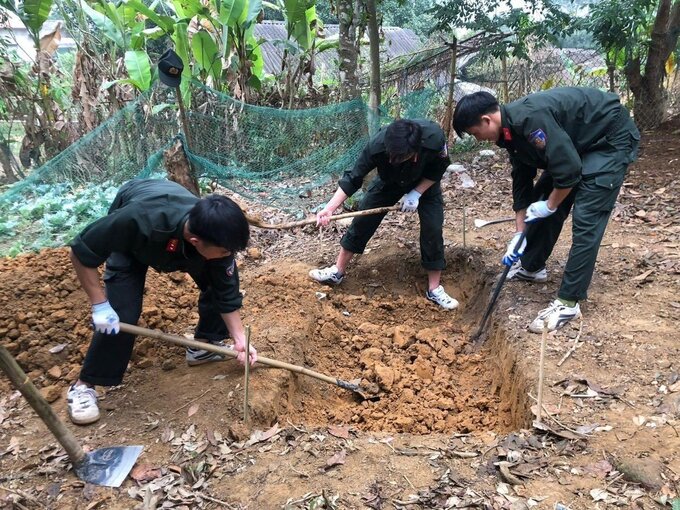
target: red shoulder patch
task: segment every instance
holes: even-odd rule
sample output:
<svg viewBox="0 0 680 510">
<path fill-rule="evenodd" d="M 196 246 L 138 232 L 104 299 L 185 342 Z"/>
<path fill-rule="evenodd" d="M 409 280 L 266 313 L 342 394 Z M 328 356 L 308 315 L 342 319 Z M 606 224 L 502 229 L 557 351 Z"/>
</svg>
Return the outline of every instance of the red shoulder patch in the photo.
<svg viewBox="0 0 680 510">
<path fill-rule="evenodd" d="M 175 238 L 171 238 L 168 242 L 166 246 L 166 251 L 172 253 L 176 252 L 178 248 L 179 242 L 179 240 Z"/>
</svg>

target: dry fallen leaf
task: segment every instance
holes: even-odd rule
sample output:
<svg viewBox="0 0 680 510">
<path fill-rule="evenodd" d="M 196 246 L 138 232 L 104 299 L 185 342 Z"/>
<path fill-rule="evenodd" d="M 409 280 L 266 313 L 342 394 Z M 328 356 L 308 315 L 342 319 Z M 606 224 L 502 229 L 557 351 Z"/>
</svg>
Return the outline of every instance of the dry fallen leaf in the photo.
<svg viewBox="0 0 680 510">
<path fill-rule="evenodd" d="M 342 465 L 345 463 L 346 455 L 346 451 L 347 450 L 343 449 L 337 453 L 327 460 L 326 465 L 326 469 L 333 467 L 337 465 Z"/>
<path fill-rule="evenodd" d="M 188 411 L 188 417 L 190 417 L 194 415 L 198 410 L 200 406 L 199 404 L 195 404 L 191 406 L 190 407 Z"/>
<path fill-rule="evenodd" d="M 336 437 L 344 439 L 349 439 L 349 427 L 345 426 L 339 426 L 329 425 L 328 430 L 329 434 Z"/>
<path fill-rule="evenodd" d="M 136 465 L 132 470 L 129 476 L 136 481 L 142 483 L 150 481 L 161 477 L 162 475 L 161 469 L 158 467 L 152 466 L 148 464 L 144 464 L 140 465 Z"/>
</svg>

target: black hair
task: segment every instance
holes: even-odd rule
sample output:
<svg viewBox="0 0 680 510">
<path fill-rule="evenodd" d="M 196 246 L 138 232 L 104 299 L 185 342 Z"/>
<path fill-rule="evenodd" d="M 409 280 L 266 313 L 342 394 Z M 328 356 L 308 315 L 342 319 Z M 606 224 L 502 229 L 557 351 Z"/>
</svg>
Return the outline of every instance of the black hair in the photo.
<svg viewBox="0 0 680 510">
<path fill-rule="evenodd" d="M 456 106 L 453 117 L 452 125 L 458 136 L 462 138 L 463 134 L 470 128 L 477 125 L 480 121 L 482 116 L 490 114 L 499 110 L 499 104 L 497 100 L 491 93 L 484 91 L 480 91 L 467 95 L 463 96 Z"/>
<path fill-rule="evenodd" d="M 206 242 L 226 249 L 232 252 L 239 252 L 247 247 L 250 235 L 249 224 L 243 210 L 232 200 L 222 195 L 208 195 L 197 202 L 189 213 L 188 228 L 190 232 Z"/>
<path fill-rule="evenodd" d="M 422 140 L 422 130 L 420 125 L 414 121 L 403 119 L 398 119 L 387 126 L 384 139 L 385 146 L 390 159 L 399 159 L 404 158 L 411 154 L 417 153 L 420 149 Z"/>
</svg>

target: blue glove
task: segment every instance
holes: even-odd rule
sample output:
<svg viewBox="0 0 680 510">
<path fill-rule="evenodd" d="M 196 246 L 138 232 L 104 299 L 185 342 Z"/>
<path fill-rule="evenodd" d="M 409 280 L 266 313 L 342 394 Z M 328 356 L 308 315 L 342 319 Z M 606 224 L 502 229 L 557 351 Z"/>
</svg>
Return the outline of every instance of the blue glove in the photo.
<svg viewBox="0 0 680 510">
<path fill-rule="evenodd" d="M 107 301 L 92 306 L 92 321 L 94 329 L 98 332 L 106 334 L 118 334 L 120 330 L 119 317 L 115 311 L 107 300 Z"/>
<path fill-rule="evenodd" d="M 513 263 L 517 261 L 524 252 L 527 242 L 524 238 L 521 244 L 517 249 L 515 249 L 522 232 L 516 232 L 508 244 L 505 255 L 502 259 L 502 263 L 507 266 L 512 266 Z"/>
<path fill-rule="evenodd" d="M 401 209 L 402 212 L 415 212 L 418 208 L 419 203 L 419 199 L 422 194 L 414 189 L 404 196 L 404 198 Z"/>
<path fill-rule="evenodd" d="M 527 208 L 526 212 L 525 223 L 532 223 L 549 216 L 553 214 L 558 209 L 550 209 L 547 201 L 538 201 L 533 203 Z"/>
</svg>

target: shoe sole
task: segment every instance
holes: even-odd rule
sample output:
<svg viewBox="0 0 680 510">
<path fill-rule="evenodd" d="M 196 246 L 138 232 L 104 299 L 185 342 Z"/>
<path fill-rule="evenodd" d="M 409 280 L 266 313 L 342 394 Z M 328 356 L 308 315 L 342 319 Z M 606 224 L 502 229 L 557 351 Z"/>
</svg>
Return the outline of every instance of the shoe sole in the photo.
<svg viewBox="0 0 680 510">
<path fill-rule="evenodd" d="M 213 363 L 226 361 L 226 358 L 220 358 L 222 359 L 218 359 L 196 360 L 186 360 L 188 366 L 196 366 L 209 363 Z"/>
<path fill-rule="evenodd" d="M 508 281 L 520 281 L 532 283 L 543 283 L 547 281 L 548 279 L 546 275 L 546 277 L 538 278 L 531 278 L 523 276 L 517 274 L 505 279 Z"/>
<path fill-rule="evenodd" d="M 70 421 L 75 424 L 78 425 L 86 425 L 94 423 L 100 419 L 101 415 L 96 416 L 95 418 L 85 419 L 79 419 L 69 414 Z"/>
</svg>

